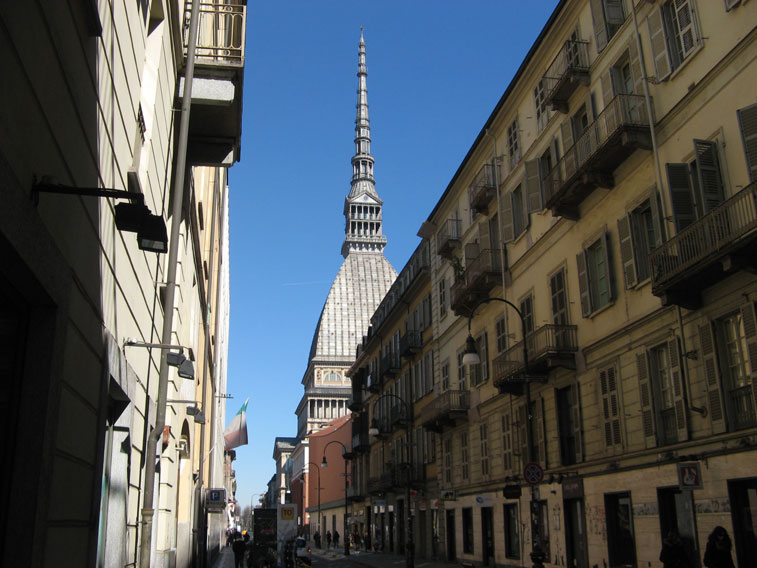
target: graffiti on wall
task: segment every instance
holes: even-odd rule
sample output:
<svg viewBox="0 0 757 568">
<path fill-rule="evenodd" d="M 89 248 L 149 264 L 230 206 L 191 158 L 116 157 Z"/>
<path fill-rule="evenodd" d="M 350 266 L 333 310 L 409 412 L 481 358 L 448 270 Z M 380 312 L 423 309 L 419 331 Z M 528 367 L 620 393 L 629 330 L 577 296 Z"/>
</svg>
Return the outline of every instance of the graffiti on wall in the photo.
<svg viewBox="0 0 757 568">
<path fill-rule="evenodd" d="M 598 505 L 588 506 L 586 511 L 588 531 L 592 535 L 600 537 L 602 541 L 606 541 L 607 536 L 605 510 L 603 506 Z"/>
<path fill-rule="evenodd" d="M 643 517 L 658 516 L 658 504 L 655 502 L 651 502 L 649 503 L 641 503 L 633 505 L 633 513 L 634 517 Z"/>
<path fill-rule="evenodd" d="M 730 502 L 728 498 L 716 498 L 714 499 L 697 500 L 695 504 L 697 514 L 706 514 L 708 513 L 713 514 L 728 513 L 731 511 L 730 506 Z"/>
</svg>

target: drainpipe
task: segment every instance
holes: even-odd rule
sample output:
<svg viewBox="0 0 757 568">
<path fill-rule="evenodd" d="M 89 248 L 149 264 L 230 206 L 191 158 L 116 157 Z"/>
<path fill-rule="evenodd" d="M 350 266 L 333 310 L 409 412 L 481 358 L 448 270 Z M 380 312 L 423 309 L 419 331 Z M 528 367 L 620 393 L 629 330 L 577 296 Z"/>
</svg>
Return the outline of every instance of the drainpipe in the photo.
<svg viewBox="0 0 757 568">
<path fill-rule="evenodd" d="M 174 175 L 172 219 L 167 272 L 162 343 L 170 345 L 172 334 L 180 228 L 182 215 L 188 134 L 195 55 L 198 32 L 199 14 L 199 2 L 192 2 L 184 90 L 181 111 L 179 135 L 177 143 Z M 165 424 L 168 384 L 168 376 L 167 351 L 163 351 L 160 364 L 155 428 L 150 432 L 145 449 L 145 479 L 143 501 L 139 567 L 149 568 L 151 556 L 154 512 L 156 458 L 157 446 Z"/>
<path fill-rule="evenodd" d="M 653 157 L 655 165 L 655 174 L 657 187 L 657 191 L 661 193 L 663 190 L 663 181 L 655 128 L 654 119 L 653 106 L 646 74 L 646 64 L 639 31 L 636 9 L 631 9 L 633 19 L 636 44 L 644 77 L 642 82 L 645 100 L 645 103 L 649 121 L 649 126 Z M 664 221 L 669 221 L 671 217 L 667 214 L 667 206 L 665 200 L 661 198 L 660 202 L 662 209 L 661 213 Z M 656 244 L 659 246 L 665 239 L 665 235 L 660 235 Z M 651 197 L 656 200 L 656 195 Z"/>
<path fill-rule="evenodd" d="M 676 305 L 677 311 L 677 319 L 679 330 L 681 348 L 681 352 L 684 368 L 684 375 L 685 379 L 682 382 L 684 389 L 684 397 L 688 410 L 699 413 L 703 417 L 707 417 L 707 408 L 692 406 L 689 395 L 691 393 L 690 382 L 688 349 L 687 350 L 683 324 L 681 307 Z"/>
</svg>

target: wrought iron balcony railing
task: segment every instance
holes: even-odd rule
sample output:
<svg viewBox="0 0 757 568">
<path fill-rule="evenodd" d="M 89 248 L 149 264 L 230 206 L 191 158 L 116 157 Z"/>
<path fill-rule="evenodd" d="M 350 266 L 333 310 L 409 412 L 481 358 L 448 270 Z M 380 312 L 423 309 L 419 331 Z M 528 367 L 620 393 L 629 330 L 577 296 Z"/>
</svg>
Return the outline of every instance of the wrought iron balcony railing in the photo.
<svg viewBox="0 0 757 568">
<path fill-rule="evenodd" d="M 436 236 L 437 244 L 437 254 L 444 257 L 449 257 L 454 249 L 460 247 L 462 235 L 462 224 L 460 220 L 456 219 L 449 219 L 443 223 Z"/>
<path fill-rule="evenodd" d="M 589 85 L 589 67 L 588 42 L 581 40 L 567 40 L 544 74 L 547 103 L 551 105 L 553 109 L 562 112 L 567 112 L 567 102 L 571 95 L 577 88 L 579 84 Z"/>
<path fill-rule="evenodd" d="M 566 210 L 577 206 L 588 193 L 598 186 L 613 187 L 612 171 L 622 163 L 636 148 L 650 148 L 649 118 L 645 101 L 643 96 L 620 94 L 615 96 L 599 115 L 578 138 L 548 174 L 544 184 L 546 205 L 560 214 L 571 216 Z"/>
<path fill-rule="evenodd" d="M 469 199 L 471 208 L 480 213 L 488 211 L 489 205 L 496 196 L 496 190 L 495 169 L 493 165 L 485 163 L 476 175 L 473 181 L 469 187 Z"/>
<path fill-rule="evenodd" d="M 467 414 L 469 407 L 469 392 L 466 390 L 449 390 L 442 393 L 423 408 L 421 412 L 420 421 L 425 429 L 439 432 L 443 430 L 445 426 L 453 426 L 456 420 L 467 419 Z"/>
<path fill-rule="evenodd" d="M 400 339 L 400 356 L 410 358 L 421 351 L 422 347 L 422 335 L 420 331 L 416 331 L 408 330 Z"/>
<path fill-rule="evenodd" d="M 753 182 L 704 216 L 683 229 L 675 236 L 650 253 L 649 258 L 649 265 L 652 276 L 652 294 L 659 296 L 681 289 L 691 288 L 692 282 L 696 281 L 698 290 L 725 276 L 720 259 L 725 255 L 745 251 L 745 256 L 754 256 L 753 250 L 749 254 L 749 248 L 757 238 L 757 182 Z"/>
<path fill-rule="evenodd" d="M 241 2 L 218 2 L 200 2 L 199 15 L 199 26 L 196 50 L 196 64 L 203 65 L 235 66 L 240 67 L 244 65 L 246 18 L 246 5 Z M 189 0 L 185 5 L 184 48 L 185 56 L 187 48 L 189 27 L 189 17 L 193 1 Z"/>
<path fill-rule="evenodd" d="M 547 372 L 556 367 L 575 368 L 575 354 L 578 350 L 577 339 L 577 325 L 562 325 L 548 324 L 538 328 L 528 335 L 527 342 L 529 362 L 529 376 Z M 505 392 L 513 394 L 520 394 L 519 380 L 525 371 L 523 344 L 522 339 L 493 360 L 493 384 Z"/>
<path fill-rule="evenodd" d="M 395 353 L 388 353 L 381 358 L 381 374 L 383 378 L 388 378 L 396 376 L 401 370 L 401 364 L 399 354 Z"/>
<path fill-rule="evenodd" d="M 495 287 L 502 284 L 501 276 L 502 258 L 502 251 L 497 249 L 484 249 L 475 258 L 467 260 L 467 264 L 462 278 L 458 279 L 450 288 L 450 306 L 457 315 L 469 315 L 471 308 L 481 299 L 487 296 L 490 291 Z"/>
</svg>

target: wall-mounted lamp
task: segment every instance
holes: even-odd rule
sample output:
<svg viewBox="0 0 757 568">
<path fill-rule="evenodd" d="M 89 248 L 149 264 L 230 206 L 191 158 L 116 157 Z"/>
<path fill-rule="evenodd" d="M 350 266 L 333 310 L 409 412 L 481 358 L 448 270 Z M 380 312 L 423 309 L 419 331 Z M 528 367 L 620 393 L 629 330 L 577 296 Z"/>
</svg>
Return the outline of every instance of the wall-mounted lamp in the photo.
<svg viewBox="0 0 757 568">
<path fill-rule="evenodd" d="M 183 353 L 185 347 L 178 345 L 171 345 L 142 342 L 131 338 L 127 338 L 124 343 L 124 347 L 129 346 L 134 346 L 150 348 L 165 349 L 177 349 L 180 351 L 170 351 L 166 355 L 166 361 L 168 365 L 176 367 L 178 375 L 183 378 L 194 380 L 195 376 L 193 363 Z"/>
<path fill-rule="evenodd" d="M 143 194 L 129 191 L 104 188 L 81 188 L 62 185 L 50 176 L 43 176 L 41 180 L 33 184 L 32 191 L 32 198 L 37 202 L 39 193 L 51 193 L 100 197 L 108 197 L 116 199 L 125 199 L 133 203 L 120 203 L 115 206 L 115 222 L 118 230 L 137 233 L 138 246 L 142 250 L 159 253 L 165 253 L 168 249 L 168 239 L 166 226 L 162 215 L 153 215 L 145 204 Z"/>
<path fill-rule="evenodd" d="M 194 417 L 194 422 L 198 424 L 206 424 L 206 419 L 204 414 L 197 404 L 197 402 L 193 400 L 179 399 L 171 399 L 167 400 L 167 405 L 178 404 L 187 404 L 185 411 L 187 415 Z"/>
</svg>

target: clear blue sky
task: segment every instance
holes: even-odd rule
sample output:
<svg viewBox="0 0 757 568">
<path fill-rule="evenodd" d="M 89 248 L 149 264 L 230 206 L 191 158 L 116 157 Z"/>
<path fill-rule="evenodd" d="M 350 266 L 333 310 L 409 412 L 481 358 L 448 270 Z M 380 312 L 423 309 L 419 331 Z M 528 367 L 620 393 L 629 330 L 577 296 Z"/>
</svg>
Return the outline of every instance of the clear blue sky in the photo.
<svg viewBox="0 0 757 568">
<path fill-rule="evenodd" d="M 276 467 L 272 457 L 275 436 L 296 436 L 296 407 L 303 393 L 302 380 L 316 323 L 331 285 L 343 260 L 340 251 L 344 235 L 343 201 L 350 188 L 357 82 L 358 45 L 361 25 L 365 27 L 369 104 L 377 191 L 384 202 L 384 232 L 389 240 L 385 255 L 399 272 L 419 242 L 416 232 L 435 205 L 556 5 L 558 0 L 416 1 L 280 1 L 249 1 L 248 10 L 241 161 L 230 170 L 231 314 L 228 391 L 234 398 L 227 401 L 227 424 L 248 397 L 248 445 L 238 448 L 235 465 L 239 502 L 248 505 L 253 494 L 263 492 Z"/>
</svg>

